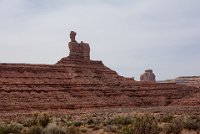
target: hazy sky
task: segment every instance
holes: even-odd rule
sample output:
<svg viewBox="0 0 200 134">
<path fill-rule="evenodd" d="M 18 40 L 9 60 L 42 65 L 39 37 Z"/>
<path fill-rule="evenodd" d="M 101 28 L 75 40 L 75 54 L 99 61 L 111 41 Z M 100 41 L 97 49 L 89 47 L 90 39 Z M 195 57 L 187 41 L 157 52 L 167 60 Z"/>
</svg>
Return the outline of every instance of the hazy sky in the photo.
<svg viewBox="0 0 200 134">
<path fill-rule="evenodd" d="M 0 63 L 38 63 L 53 64 L 63 57 L 67 56 L 69 52 L 67 45 L 69 41 L 69 33 L 72 29 L 78 33 L 77 40 L 89 43 L 91 48 L 91 58 L 94 60 L 102 60 L 105 65 L 116 71 L 121 75 L 138 79 L 140 74 L 144 72 L 144 70 L 149 68 L 154 70 L 158 80 L 174 78 L 178 76 L 195 75 L 200 75 L 200 0 L 0 0 Z"/>
</svg>

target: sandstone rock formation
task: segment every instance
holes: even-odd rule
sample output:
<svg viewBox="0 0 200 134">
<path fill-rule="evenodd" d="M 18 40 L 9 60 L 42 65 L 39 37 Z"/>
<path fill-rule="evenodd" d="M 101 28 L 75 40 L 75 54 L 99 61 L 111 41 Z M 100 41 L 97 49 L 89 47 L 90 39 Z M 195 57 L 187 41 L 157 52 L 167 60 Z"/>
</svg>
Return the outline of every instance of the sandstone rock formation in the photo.
<svg viewBox="0 0 200 134">
<path fill-rule="evenodd" d="M 153 72 L 153 70 L 149 69 L 144 71 L 146 72 L 144 73 L 140 76 L 140 81 L 151 82 L 156 82 L 155 75 Z"/>
<path fill-rule="evenodd" d="M 186 85 L 178 85 L 174 83 L 168 84 L 170 83 L 144 83 L 135 81 L 132 79 L 120 76 L 114 71 L 105 66 L 101 61 L 93 61 L 88 57 L 89 51 L 89 45 L 78 44 L 73 33 L 70 35 L 71 41 L 70 43 L 69 41 L 70 53 L 68 57 L 63 58 L 54 65 L 36 64 L 12 64 L 0 63 L 0 119 L 8 116 L 15 117 L 20 113 L 31 113 L 35 111 L 45 111 L 66 112 L 70 110 L 82 109 L 82 110 L 90 108 L 114 108 L 118 107 L 153 106 L 164 106 L 169 105 L 188 96 L 199 92 L 199 88 L 184 86 Z M 81 47 L 85 45 L 85 49 Z"/>
<path fill-rule="evenodd" d="M 69 57 L 70 58 L 82 60 L 83 59 L 87 61 L 91 60 L 90 59 L 90 49 L 89 44 L 85 43 L 81 41 L 81 43 L 77 43 L 76 38 L 75 40 L 76 32 L 72 31 L 71 32 L 70 34 L 71 42 L 68 43 L 70 44 L 68 44 L 70 52 Z"/>
<path fill-rule="evenodd" d="M 77 33 L 73 31 L 72 32 L 71 30 L 70 35 L 71 42 L 77 42 L 75 38 L 76 38 L 76 35 Z"/>
</svg>

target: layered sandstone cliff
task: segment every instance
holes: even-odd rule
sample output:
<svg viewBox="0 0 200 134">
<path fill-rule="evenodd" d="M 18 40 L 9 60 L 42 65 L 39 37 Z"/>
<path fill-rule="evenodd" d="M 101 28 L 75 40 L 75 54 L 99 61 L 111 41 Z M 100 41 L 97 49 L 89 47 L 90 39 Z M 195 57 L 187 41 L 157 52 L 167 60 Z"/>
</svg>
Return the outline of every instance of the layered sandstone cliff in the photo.
<svg viewBox="0 0 200 134">
<path fill-rule="evenodd" d="M 180 104 L 173 102 L 178 102 L 190 95 L 199 93 L 199 89 L 195 87 L 190 87 L 173 83 L 162 83 L 158 84 L 154 83 L 147 83 L 139 82 L 120 76 L 114 71 L 105 66 L 101 61 L 96 61 L 90 60 L 89 51 L 87 43 L 76 43 L 74 35 L 71 35 L 71 42 L 69 42 L 70 54 L 68 57 L 63 58 L 54 65 L 45 65 L 37 64 L 39 65 L 27 64 L 10 64 L 0 63 L 0 115 L 4 115 L 6 113 L 18 113 L 38 111 L 65 111 L 79 109 L 95 108 L 118 107 L 152 106 L 162 106 Z M 87 49 L 83 48 L 87 46 Z"/>
<path fill-rule="evenodd" d="M 172 83 L 181 84 L 189 86 L 191 86 L 195 87 L 200 88 L 200 76 L 181 76 L 183 77 L 179 77 L 174 79 L 162 81 L 159 82 L 162 83 Z"/>
<path fill-rule="evenodd" d="M 189 77 L 186 76 L 184 77 L 179 77 L 174 80 L 177 84 L 186 84 L 184 85 L 199 87 L 200 89 L 200 76 L 187 76 Z"/>
</svg>

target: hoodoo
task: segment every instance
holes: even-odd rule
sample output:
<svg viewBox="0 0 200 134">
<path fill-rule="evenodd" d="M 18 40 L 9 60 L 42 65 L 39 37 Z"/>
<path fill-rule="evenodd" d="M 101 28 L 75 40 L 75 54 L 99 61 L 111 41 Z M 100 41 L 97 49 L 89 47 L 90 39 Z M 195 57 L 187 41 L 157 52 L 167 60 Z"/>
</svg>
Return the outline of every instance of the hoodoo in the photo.
<svg viewBox="0 0 200 134">
<path fill-rule="evenodd" d="M 81 43 L 77 43 L 76 38 L 75 40 L 76 32 L 72 31 L 71 32 L 70 34 L 71 42 L 70 41 L 68 45 L 69 47 L 70 52 L 69 54 L 69 58 L 76 59 L 82 59 L 87 61 L 90 60 L 90 49 L 89 44 L 85 43 L 84 44 L 81 40 Z"/>
<path fill-rule="evenodd" d="M 111 108 L 143 106 L 162 106 L 180 104 L 188 104 L 179 102 L 180 100 L 183 101 L 185 97 L 192 95 L 200 91 L 198 88 L 175 84 L 175 83 L 167 84 L 169 83 L 146 83 L 134 81 L 133 79 L 127 78 L 120 76 L 114 71 L 107 67 L 100 61 L 95 61 L 90 59 L 90 49 L 89 44 L 81 42 L 79 43 L 75 40 L 76 32 L 71 31 L 70 36 L 71 41 L 68 44 L 70 52 L 68 56 L 63 58 L 54 65 L 38 64 L 16 64 L 0 63 L 0 119 L 11 117 L 12 119 L 17 116 L 30 114 L 36 111 L 45 111 L 59 113 L 65 113 L 70 110 L 82 109 L 83 110 L 90 109 Z"/>
<path fill-rule="evenodd" d="M 149 69 L 148 69 L 144 71 L 146 72 L 144 73 L 140 76 L 140 81 L 151 82 L 156 82 L 155 76 L 156 77 L 154 73 L 153 74 L 153 70 Z"/>
</svg>

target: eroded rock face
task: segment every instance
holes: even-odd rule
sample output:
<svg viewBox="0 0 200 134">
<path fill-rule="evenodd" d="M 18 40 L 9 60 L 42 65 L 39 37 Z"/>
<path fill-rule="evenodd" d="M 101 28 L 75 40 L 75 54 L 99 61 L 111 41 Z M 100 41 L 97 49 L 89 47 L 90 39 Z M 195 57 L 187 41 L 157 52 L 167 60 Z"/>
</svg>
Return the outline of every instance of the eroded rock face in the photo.
<svg viewBox="0 0 200 134">
<path fill-rule="evenodd" d="M 72 32 L 71 30 L 70 35 L 71 42 L 77 42 L 75 38 L 76 38 L 76 35 L 77 33 L 73 31 Z"/>
<path fill-rule="evenodd" d="M 200 91 L 199 89 L 173 83 L 162 83 L 158 84 L 154 83 L 146 83 L 134 81 L 133 79 L 127 78 L 120 76 L 114 71 L 107 67 L 100 61 L 94 61 L 89 59 L 89 45 L 77 44 L 74 33 L 69 37 L 71 38 L 70 47 L 70 53 L 68 57 L 63 58 L 54 65 L 49 65 L 17 64 L 0 64 L 0 118 L 8 116 L 12 116 L 11 120 L 19 114 L 17 113 L 32 113 L 35 111 L 47 111 L 66 112 L 70 110 L 85 109 L 126 107 L 145 106 L 165 106 L 182 99 L 189 95 L 194 94 Z M 85 48 L 80 46 L 86 46 Z"/>
<path fill-rule="evenodd" d="M 144 71 L 146 72 L 144 73 L 140 76 L 140 81 L 149 82 L 156 82 L 155 75 L 153 72 L 153 70 L 149 69 Z"/>
<path fill-rule="evenodd" d="M 70 51 L 69 56 L 69 58 L 74 59 L 80 59 L 78 60 L 83 59 L 87 61 L 90 60 L 90 49 L 89 44 L 85 43 L 81 41 L 81 43 L 77 43 L 76 38 L 75 40 L 76 32 L 72 31 L 71 30 L 70 36 L 71 42 L 68 43 L 68 46 Z"/>
</svg>

